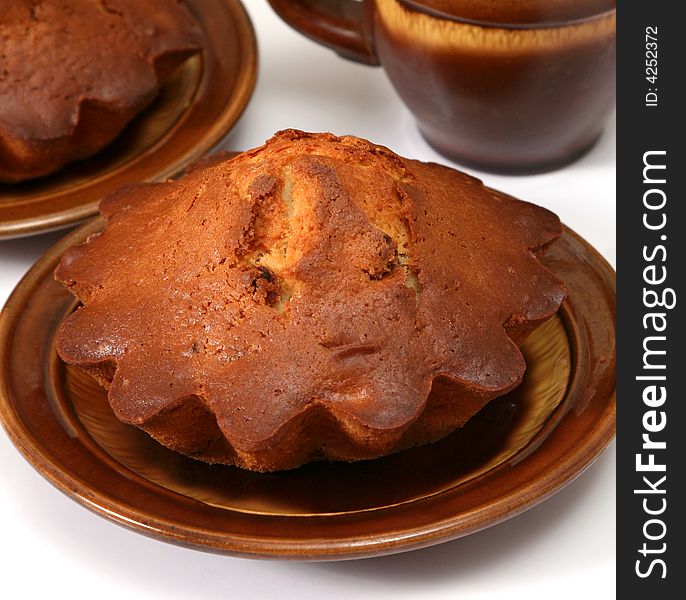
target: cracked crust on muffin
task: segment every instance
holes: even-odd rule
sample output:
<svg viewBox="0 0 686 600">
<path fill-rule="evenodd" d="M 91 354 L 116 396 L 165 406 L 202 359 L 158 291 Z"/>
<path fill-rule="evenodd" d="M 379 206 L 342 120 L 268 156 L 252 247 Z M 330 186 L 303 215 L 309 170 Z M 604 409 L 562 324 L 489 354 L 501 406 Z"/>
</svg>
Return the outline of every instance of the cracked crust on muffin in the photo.
<svg viewBox="0 0 686 600">
<path fill-rule="evenodd" d="M 107 223 L 103 231 L 65 253 L 55 274 L 84 304 L 64 321 L 56 342 L 62 359 L 91 373 L 108 389 L 108 399 L 118 419 L 142 428 L 167 447 L 201 460 L 263 471 L 286 469 L 317 459 L 353 461 L 372 458 L 439 439 L 458 428 L 490 400 L 519 385 L 526 366 L 517 344 L 557 311 L 566 293 L 562 284 L 537 258 L 561 233 L 560 221 L 552 212 L 484 187 L 479 180 L 447 167 L 402 158 L 387 149 L 358 138 L 287 130 L 277 134 L 263 146 L 216 165 L 194 171 L 177 181 L 124 188 L 107 197 L 99 207 Z"/>
</svg>

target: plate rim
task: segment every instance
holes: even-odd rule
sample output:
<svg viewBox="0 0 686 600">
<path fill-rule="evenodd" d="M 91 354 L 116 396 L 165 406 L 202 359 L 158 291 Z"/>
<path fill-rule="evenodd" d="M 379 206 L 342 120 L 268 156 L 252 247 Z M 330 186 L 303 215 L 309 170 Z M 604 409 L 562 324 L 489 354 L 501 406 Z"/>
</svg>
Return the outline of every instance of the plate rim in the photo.
<svg viewBox="0 0 686 600">
<path fill-rule="evenodd" d="M 497 524 L 528 510 L 563 488 L 590 467 L 616 435 L 616 388 L 606 398 L 607 406 L 591 427 L 584 430 L 575 447 L 558 457 L 556 467 L 522 485 L 507 490 L 494 501 L 420 526 L 394 531 L 387 531 L 329 538 L 269 538 L 237 534 L 180 524 L 164 517 L 140 510 L 130 502 L 127 506 L 99 489 L 95 490 L 78 477 L 53 462 L 11 407 L 9 383 L 0 376 L 0 420 L 10 439 L 34 469 L 58 489 L 94 513 L 134 531 L 156 539 L 196 549 L 243 557 L 300 560 L 337 560 L 366 557 L 407 551 L 462 537 Z M 0 375 L 8 371 L 10 354 L 6 349 L 25 305 L 23 301 L 54 267 L 63 250 L 101 228 L 104 222 L 97 216 L 58 241 L 36 262 L 15 287 L 0 314 Z M 595 266 L 614 284 L 616 277 L 614 269 L 590 244 L 566 226 L 564 232 L 580 242 L 596 261 Z M 437 494 L 418 499 L 404 506 L 403 510 L 415 508 L 425 502 L 435 504 L 456 491 L 454 487 Z M 491 472 L 473 479 L 476 484 Z M 184 497 L 165 489 L 166 494 Z"/>
<path fill-rule="evenodd" d="M 256 87 L 259 55 L 256 33 L 248 13 L 241 0 L 219 0 L 236 25 L 237 34 L 237 46 L 241 49 L 239 63 L 238 76 L 231 101 L 221 111 L 220 126 L 211 128 L 209 135 L 199 140 L 190 151 L 181 156 L 171 164 L 161 167 L 144 180 L 153 182 L 160 181 L 179 175 L 191 164 L 204 156 L 220 143 L 234 127 L 246 109 Z M 25 237 L 55 231 L 83 223 L 87 219 L 97 214 L 99 202 L 107 192 L 104 192 L 100 198 L 65 209 L 13 220 L 0 220 L 0 241 Z M 189 111 L 185 108 L 174 124 L 153 145 L 157 144 L 184 120 Z M 87 180 L 73 187 L 71 194 L 77 194 L 90 183 Z M 111 192 L 126 182 L 119 182 L 110 187 Z M 196 6 L 203 7 L 203 0 L 199 1 Z M 127 163 L 118 166 L 115 171 L 123 168 Z M 69 195 L 69 187 L 61 193 Z M 249 52 L 242 51 L 249 48 Z"/>
</svg>

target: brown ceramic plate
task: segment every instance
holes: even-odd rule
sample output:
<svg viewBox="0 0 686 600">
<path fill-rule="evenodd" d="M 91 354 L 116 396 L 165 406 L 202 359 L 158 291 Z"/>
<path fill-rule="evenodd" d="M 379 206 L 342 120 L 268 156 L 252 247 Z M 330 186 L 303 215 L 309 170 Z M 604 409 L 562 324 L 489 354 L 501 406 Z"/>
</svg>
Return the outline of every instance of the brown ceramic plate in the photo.
<svg viewBox="0 0 686 600">
<path fill-rule="evenodd" d="M 18 184 L 0 184 L 0 240 L 64 227 L 96 214 L 98 201 L 109 192 L 123 184 L 142 181 L 162 180 L 177 174 L 212 148 L 228 133 L 242 113 L 253 91 L 257 68 L 256 40 L 250 20 L 239 0 L 185 0 L 205 31 L 206 47 L 203 53 L 187 61 L 163 89 L 153 105 L 141 113 L 112 144 L 91 158 L 73 163 L 54 175 Z"/>
<path fill-rule="evenodd" d="M 54 351 L 54 335 L 60 322 L 76 307 L 73 298 L 51 275 L 63 250 L 103 227 L 97 218 L 66 237 L 37 262 L 14 291 L 0 317 L 0 417 L 11 439 L 33 466 L 55 486 L 94 512 L 145 535 L 188 546 L 235 555 L 305 559 L 336 559 L 369 556 L 417 548 L 463 536 L 505 520 L 542 501 L 580 474 L 610 442 L 615 432 L 615 294 L 613 269 L 582 239 L 567 229 L 543 261 L 567 283 L 569 296 L 558 316 L 537 330 L 523 345 L 528 370 L 520 388 L 492 402 L 463 428 L 442 441 L 377 460 L 350 464 L 315 463 L 289 472 L 258 474 L 230 467 L 205 465 L 166 450 L 138 429 L 119 423 L 111 412 L 104 391 L 87 376 L 61 362 Z"/>
</svg>

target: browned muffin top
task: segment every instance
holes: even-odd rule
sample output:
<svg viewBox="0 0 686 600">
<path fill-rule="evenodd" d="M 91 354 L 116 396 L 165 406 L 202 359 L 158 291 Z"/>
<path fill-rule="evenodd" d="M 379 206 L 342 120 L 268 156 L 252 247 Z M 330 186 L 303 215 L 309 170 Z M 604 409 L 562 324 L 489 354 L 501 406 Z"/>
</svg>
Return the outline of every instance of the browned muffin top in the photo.
<svg viewBox="0 0 686 600">
<path fill-rule="evenodd" d="M 276 135 L 265 146 L 171 182 L 124 188 L 103 201 L 100 208 L 107 222 L 104 231 L 66 252 L 55 274 L 86 305 L 67 318 L 58 337 L 58 352 L 68 363 L 99 368 L 112 379 L 108 398 L 119 419 L 139 425 L 190 397 L 200 397 L 216 416 L 219 427 L 234 448 L 253 451 L 262 447 L 286 424 L 315 403 L 331 413 L 344 431 L 356 427 L 402 431 L 422 410 L 434 378 L 443 375 L 479 392 L 504 392 L 520 382 L 525 366 L 516 341 L 558 310 L 565 288 L 534 256 L 560 234 L 560 221 L 551 212 L 486 188 L 476 179 L 446 167 L 402 158 L 362 139 L 287 130 Z"/>
<path fill-rule="evenodd" d="M 69 135 L 77 125 L 83 101 L 104 105 L 113 110 L 126 111 L 145 103 L 157 93 L 158 74 L 164 71 L 171 54 L 187 55 L 201 46 L 201 34 L 198 26 L 184 5 L 176 0 L 3 0 L 0 4 L 0 145 L 3 137 L 36 140 L 51 140 Z"/>
</svg>

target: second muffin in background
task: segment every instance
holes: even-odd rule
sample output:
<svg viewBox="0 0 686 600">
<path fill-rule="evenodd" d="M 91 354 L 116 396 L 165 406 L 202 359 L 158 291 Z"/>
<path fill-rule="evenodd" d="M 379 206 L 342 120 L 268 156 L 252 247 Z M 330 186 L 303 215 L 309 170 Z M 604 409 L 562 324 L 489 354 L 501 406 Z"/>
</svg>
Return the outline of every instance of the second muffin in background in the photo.
<svg viewBox="0 0 686 600">
<path fill-rule="evenodd" d="M 69 162 L 93 155 L 113 140 L 133 118 L 154 100 L 160 88 L 186 59 L 200 51 L 203 44 L 203 34 L 198 24 L 184 4 L 173 0 L 45 0 L 3 0 L 0 6 L 0 37 L 2 44 L 0 55 L 0 181 L 13 182 L 44 176 L 59 169 Z"/>
</svg>

